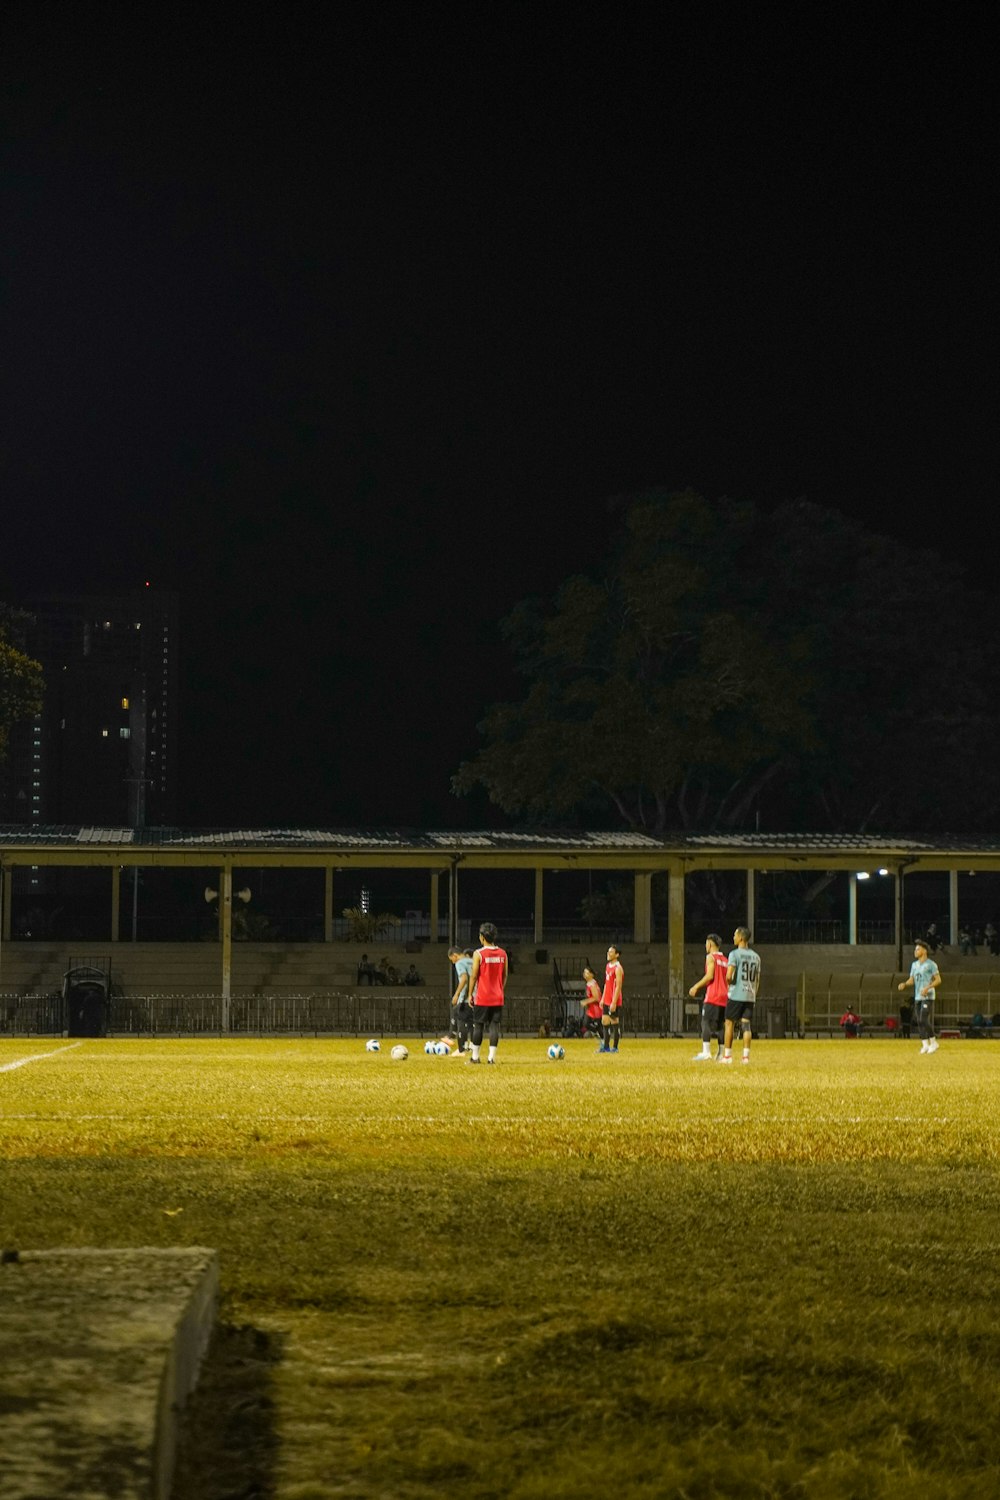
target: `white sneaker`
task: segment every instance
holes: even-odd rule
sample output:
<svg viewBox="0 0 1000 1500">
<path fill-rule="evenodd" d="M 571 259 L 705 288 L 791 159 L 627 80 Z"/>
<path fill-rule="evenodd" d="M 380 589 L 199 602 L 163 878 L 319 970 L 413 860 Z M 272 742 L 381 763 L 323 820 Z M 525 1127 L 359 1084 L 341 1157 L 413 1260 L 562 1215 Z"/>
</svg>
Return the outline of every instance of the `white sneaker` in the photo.
<svg viewBox="0 0 1000 1500">
<path fill-rule="evenodd" d="M 742 1064 L 749 1065 L 750 1061 L 750 1055 L 743 1055 L 741 1059 Z"/>
<path fill-rule="evenodd" d="M 723 1054 L 719 1060 L 722 1064 L 732 1064 L 733 1060 L 732 1056 Z"/>
<path fill-rule="evenodd" d="M 930 1050 L 927 1040 L 921 1042 L 920 1050 L 920 1054 L 928 1053 Z"/>
<path fill-rule="evenodd" d="M 932 1038 L 930 1041 L 927 1049 L 928 1053 L 936 1052 L 939 1048 L 939 1044 L 937 1038 Z"/>
<path fill-rule="evenodd" d="M 711 1060 L 711 1053 L 704 1051 L 695 1054 L 692 1060 L 698 1061 L 699 1060 Z"/>
</svg>

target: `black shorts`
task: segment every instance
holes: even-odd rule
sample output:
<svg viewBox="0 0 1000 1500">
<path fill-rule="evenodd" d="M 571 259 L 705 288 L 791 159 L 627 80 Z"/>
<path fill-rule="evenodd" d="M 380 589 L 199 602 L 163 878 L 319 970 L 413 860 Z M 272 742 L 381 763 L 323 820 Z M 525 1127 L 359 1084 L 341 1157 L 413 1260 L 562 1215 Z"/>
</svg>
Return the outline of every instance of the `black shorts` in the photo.
<svg viewBox="0 0 1000 1500">
<path fill-rule="evenodd" d="M 615 1018 L 620 1018 L 621 1012 L 621 1004 L 613 1008 L 609 1005 L 602 1002 L 601 1009 L 602 1017 Z"/>
<path fill-rule="evenodd" d="M 705 1002 L 703 1006 L 703 1018 L 711 1031 L 721 1030 L 726 1017 L 727 1007 L 714 1003 Z"/>
<path fill-rule="evenodd" d="M 736 1023 L 746 1021 L 751 1023 L 754 1013 L 754 1001 L 737 1001 L 729 1000 L 726 1005 L 725 1012 L 725 1018 L 727 1022 Z"/>
<path fill-rule="evenodd" d="M 487 1028 L 493 1024 L 499 1025 L 503 1014 L 503 1005 L 492 1005 L 484 1006 L 477 1004 L 473 1006 L 473 1021 Z"/>
</svg>

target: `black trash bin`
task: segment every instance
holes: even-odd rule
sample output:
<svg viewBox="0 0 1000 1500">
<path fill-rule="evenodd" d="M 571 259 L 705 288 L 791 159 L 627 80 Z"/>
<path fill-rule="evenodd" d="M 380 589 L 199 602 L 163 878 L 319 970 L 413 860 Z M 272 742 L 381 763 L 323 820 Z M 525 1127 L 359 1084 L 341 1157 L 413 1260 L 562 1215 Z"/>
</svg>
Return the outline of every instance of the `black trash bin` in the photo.
<svg viewBox="0 0 1000 1500">
<path fill-rule="evenodd" d="M 66 1008 L 68 1034 L 72 1037 L 99 1037 L 107 1034 L 109 984 L 107 975 L 101 970 L 85 967 L 68 970 L 63 979 L 63 996 Z"/>
<path fill-rule="evenodd" d="M 770 1039 L 780 1039 L 786 1037 L 786 1022 L 785 1005 L 783 1001 L 768 1001 L 765 1006 L 766 1036 Z"/>
</svg>

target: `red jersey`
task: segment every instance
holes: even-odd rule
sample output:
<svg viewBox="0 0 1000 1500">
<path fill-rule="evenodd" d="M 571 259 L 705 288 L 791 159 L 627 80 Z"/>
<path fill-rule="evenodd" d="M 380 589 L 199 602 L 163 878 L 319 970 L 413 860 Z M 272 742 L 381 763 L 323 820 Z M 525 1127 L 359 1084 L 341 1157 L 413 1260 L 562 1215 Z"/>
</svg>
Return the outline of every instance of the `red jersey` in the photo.
<svg viewBox="0 0 1000 1500">
<path fill-rule="evenodd" d="M 720 1006 L 725 1006 L 728 999 L 728 984 L 727 979 L 728 957 L 720 951 L 708 955 L 706 962 L 706 973 L 712 973 L 711 980 L 706 990 L 705 1003 Z"/>
<path fill-rule="evenodd" d="M 586 981 L 586 1014 L 593 1018 L 599 1018 L 601 1014 L 601 990 L 596 978 Z"/>
<path fill-rule="evenodd" d="M 623 973 L 620 963 L 616 961 L 606 963 L 606 978 L 601 1003 L 615 1009 L 615 1001 L 616 977 L 619 972 Z M 617 1004 L 621 1005 L 621 995 Z"/>
<path fill-rule="evenodd" d="M 498 947 L 484 947 L 478 950 L 480 961 L 475 1001 L 478 1006 L 502 1006 L 504 1002 L 504 989 L 507 961 L 506 951 Z"/>
</svg>

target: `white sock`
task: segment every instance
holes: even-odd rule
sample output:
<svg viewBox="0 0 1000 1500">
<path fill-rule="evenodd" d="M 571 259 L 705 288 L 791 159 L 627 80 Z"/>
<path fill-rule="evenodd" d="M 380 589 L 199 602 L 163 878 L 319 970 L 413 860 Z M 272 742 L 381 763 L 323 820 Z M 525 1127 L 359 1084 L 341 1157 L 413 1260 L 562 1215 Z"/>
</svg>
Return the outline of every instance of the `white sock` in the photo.
<svg viewBox="0 0 1000 1500">
<path fill-rule="evenodd" d="M 488 1061 L 492 1062 L 495 1058 L 497 1049 L 494 1045 L 490 1045 L 488 1051 Z"/>
<path fill-rule="evenodd" d="M 472 1049 L 472 1058 L 478 1061 L 480 1052 L 480 1046 L 473 1044 Z"/>
</svg>

